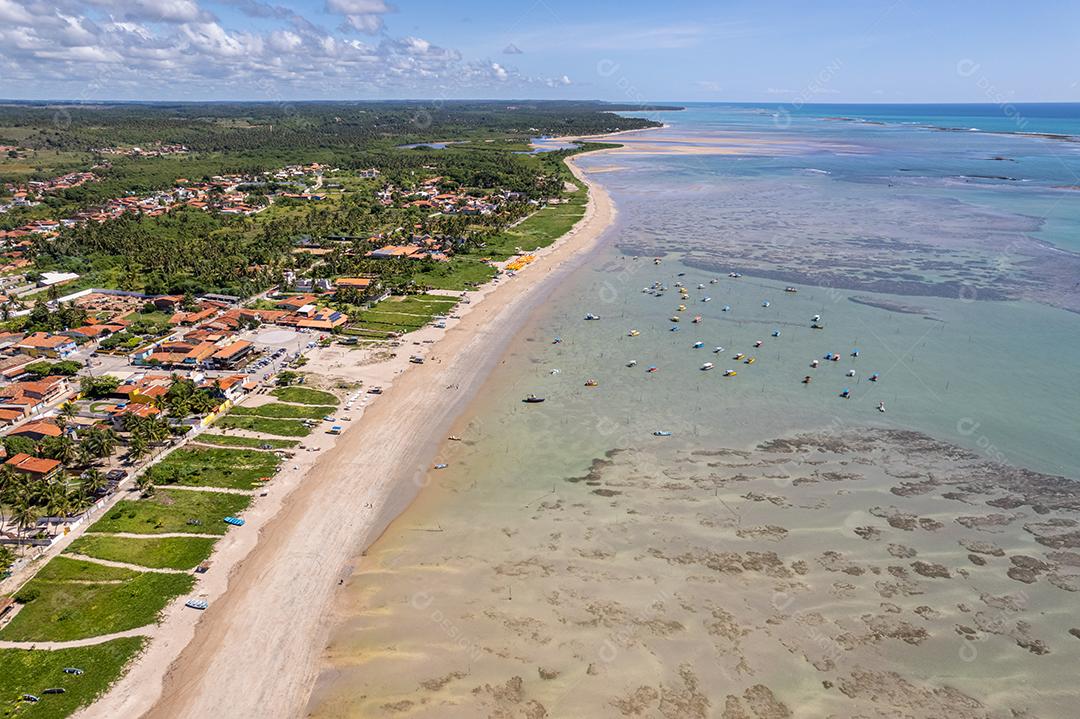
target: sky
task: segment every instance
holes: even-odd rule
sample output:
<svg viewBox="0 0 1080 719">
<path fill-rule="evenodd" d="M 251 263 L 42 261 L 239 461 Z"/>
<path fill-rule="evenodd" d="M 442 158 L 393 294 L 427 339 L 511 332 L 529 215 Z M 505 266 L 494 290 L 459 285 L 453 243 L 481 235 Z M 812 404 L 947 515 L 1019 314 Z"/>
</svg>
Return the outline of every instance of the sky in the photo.
<svg viewBox="0 0 1080 719">
<path fill-rule="evenodd" d="M 229 100 L 533 98 L 538 99 L 598 99 L 627 103 L 696 101 L 801 103 L 878 102 L 1080 102 L 1080 2 L 975 0 L 742 1 L 475 0 L 0 0 L 0 98 L 87 100 Z"/>
</svg>

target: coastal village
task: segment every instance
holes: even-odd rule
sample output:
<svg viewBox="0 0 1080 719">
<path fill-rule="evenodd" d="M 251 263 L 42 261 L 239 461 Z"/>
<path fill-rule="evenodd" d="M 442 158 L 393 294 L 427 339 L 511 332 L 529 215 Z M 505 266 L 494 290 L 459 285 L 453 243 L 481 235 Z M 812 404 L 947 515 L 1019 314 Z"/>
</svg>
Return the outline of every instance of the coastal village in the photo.
<svg viewBox="0 0 1080 719">
<path fill-rule="evenodd" d="M 435 343 L 486 292 L 477 282 L 512 277 L 583 215 L 585 193 L 575 187 L 573 203 L 559 196 L 537 200 L 500 188 L 469 192 L 447 189 L 437 174 L 407 186 L 384 181 L 378 168 L 347 173 L 313 162 L 255 174 L 220 175 L 197 181 L 178 177 L 172 189 L 118 197 L 59 218 L 39 218 L 0 232 L 0 305 L 4 314 L 0 353 L 0 649 L 135 633 L 115 641 L 128 653 L 142 650 L 164 613 L 205 609 L 199 584 L 214 573 L 215 544 L 230 531 L 242 531 L 253 508 L 288 490 L 403 370 L 425 362 Z M 379 268 L 452 266 L 463 246 L 460 236 L 399 228 L 377 232 L 364 239 L 298 236 L 276 283 L 247 297 L 212 292 L 165 294 L 90 285 L 80 273 L 40 269 L 34 261 L 45 247 L 80 225 L 112 223 L 125 216 L 159 218 L 184 207 L 212 214 L 252 217 L 283 203 L 320 203 L 345 181 L 377 184 L 373 197 L 381 207 L 421 211 L 431 217 L 496 220 L 507 206 L 525 206 L 500 246 L 467 266 L 476 282 L 456 279 L 450 287 L 416 286 L 405 293 L 386 283 Z M 47 180 L 8 183 L 4 210 L 39 207 L 54 192 L 100 181 L 101 166 Z M 331 266 L 334 257 L 363 266 L 363 274 L 342 274 Z M 163 146 L 154 151 L 171 155 L 185 150 Z M 115 154 L 143 155 L 135 147 Z"/>
</svg>

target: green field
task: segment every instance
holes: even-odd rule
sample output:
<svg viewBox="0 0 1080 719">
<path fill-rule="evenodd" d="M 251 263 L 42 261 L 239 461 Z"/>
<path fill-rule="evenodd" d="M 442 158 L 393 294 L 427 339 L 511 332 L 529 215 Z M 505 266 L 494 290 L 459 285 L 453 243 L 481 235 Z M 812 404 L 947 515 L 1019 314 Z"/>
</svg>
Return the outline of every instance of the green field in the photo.
<svg viewBox="0 0 1080 719">
<path fill-rule="evenodd" d="M 67 641 L 128 630 L 156 622 L 161 611 L 171 599 L 191 589 L 195 578 L 188 575 L 145 572 L 117 583 L 81 583 L 46 581 L 36 577 L 19 590 L 18 597 L 30 599 L 0 633 L 0 639 L 14 641 Z"/>
<path fill-rule="evenodd" d="M 296 419 L 320 419 L 324 416 L 332 414 L 337 406 L 301 405 L 276 402 L 254 407 L 234 407 L 229 414 L 236 416 L 253 416 L 273 418 Z"/>
<path fill-rule="evenodd" d="M 388 298 L 368 310 L 363 310 L 353 315 L 352 327 L 385 332 L 408 332 L 419 328 L 429 323 L 436 316 L 449 314 L 457 303 L 457 299 L 433 295 L 423 294 Z"/>
<path fill-rule="evenodd" d="M 329 392 L 303 387 L 280 387 L 271 391 L 272 395 L 285 402 L 312 405 L 337 405 L 339 402 L 335 395 Z"/>
<path fill-rule="evenodd" d="M 246 449 L 212 448 L 180 448 L 146 471 L 157 484 L 178 484 L 186 486 L 215 487 L 238 489 L 251 489 L 260 485 L 259 478 L 273 476 L 281 460 L 272 453 Z"/>
<path fill-rule="evenodd" d="M 567 194 L 568 203 L 564 204 L 552 205 L 542 208 L 516 226 L 499 234 L 487 242 L 482 251 L 485 255 L 497 260 L 504 260 L 517 253 L 517 247 L 526 252 L 532 251 L 549 245 L 570 230 L 577 221 L 583 217 L 588 197 L 586 189 L 580 188 L 576 192 Z"/>
<path fill-rule="evenodd" d="M 265 445 L 273 449 L 288 449 L 297 446 L 298 441 L 294 440 L 274 439 L 267 439 L 204 433 L 197 436 L 196 442 L 221 446 L 258 449 Z"/>
<path fill-rule="evenodd" d="M 0 716 L 24 719 L 60 719 L 73 713 L 77 709 L 90 703 L 99 696 L 122 675 L 128 662 L 140 652 L 146 641 L 143 637 L 129 637 L 91 646 L 51 651 L 11 649 L 0 650 Z M 33 704 L 22 701 L 22 694 L 31 694 L 41 698 L 40 702 Z M 43 690 L 49 688 L 64 688 L 64 694 L 43 695 Z M 63 670 L 69 667 L 80 668 L 85 672 L 81 675 L 64 674 Z"/>
<path fill-rule="evenodd" d="M 61 556 L 57 556 L 40 569 L 35 576 L 37 580 L 48 581 L 104 581 L 129 579 L 136 576 L 137 572 L 122 568 L 117 568 Z"/>
<path fill-rule="evenodd" d="M 152 498 L 137 500 L 121 500 L 109 512 L 88 528 L 87 533 L 135 533 L 140 534 L 191 533 L 224 534 L 229 526 L 222 521 L 225 516 L 234 515 L 246 508 L 252 499 L 249 495 L 212 492 L 158 489 Z M 195 520 L 201 524 L 188 524 L 189 520 Z"/>
<path fill-rule="evenodd" d="M 122 562 L 155 569 L 159 568 L 184 570 L 193 569 L 208 558 L 217 540 L 201 537 L 126 538 L 97 535 L 84 535 L 71 544 L 66 552 L 112 561 Z"/>
<path fill-rule="evenodd" d="M 292 437 L 303 437 L 311 434 L 311 429 L 298 420 L 282 419 L 248 416 L 238 416 L 229 414 L 217 421 L 216 427 L 225 429 L 229 428 L 236 429 L 241 429 L 279 436 Z"/>
<path fill-rule="evenodd" d="M 482 251 L 476 257 L 466 256 L 456 256 L 448 262 L 439 262 L 419 267 L 412 277 L 419 286 L 435 289 L 454 290 L 464 290 L 471 289 L 488 281 L 495 276 L 495 269 L 489 265 L 479 261 L 480 257 L 489 256 Z"/>
</svg>

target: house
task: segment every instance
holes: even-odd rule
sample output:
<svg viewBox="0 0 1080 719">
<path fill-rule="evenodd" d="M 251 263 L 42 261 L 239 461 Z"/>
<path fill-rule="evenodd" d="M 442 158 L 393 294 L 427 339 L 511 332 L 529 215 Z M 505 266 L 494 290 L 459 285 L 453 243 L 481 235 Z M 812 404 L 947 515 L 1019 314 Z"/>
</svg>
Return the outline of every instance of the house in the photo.
<svg viewBox="0 0 1080 719">
<path fill-rule="evenodd" d="M 330 330 L 345 324 L 348 320 L 348 316 L 343 313 L 327 308 L 314 311 L 297 323 L 297 327 L 322 330 Z"/>
<path fill-rule="evenodd" d="M 335 281 L 336 288 L 339 290 L 346 289 L 353 289 L 362 292 L 368 291 L 372 284 L 372 280 L 368 278 L 342 277 Z"/>
<path fill-rule="evenodd" d="M 15 345 L 16 351 L 35 357 L 64 358 L 77 351 L 77 345 L 72 338 L 62 335 L 55 335 L 45 332 L 36 332 L 27 336 Z"/>
<path fill-rule="evenodd" d="M 134 403 L 117 405 L 105 409 L 110 416 L 114 429 L 121 431 L 126 429 L 126 419 L 129 417 L 140 417 L 145 419 L 153 417 L 160 414 L 161 410 L 155 406 L 150 404 Z"/>
<path fill-rule="evenodd" d="M 42 420 L 27 423 L 9 432 L 7 436 L 18 436 L 25 437 L 37 442 L 50 437 L 59 437 L 64 433 L 55 423 L 48 421 Z"/>
<path fill-rule="evenodd" d="M 0 395 L 9 397 L 21 394 L 29 396 L 47 403 L 53 402 L 68 393 L 70 388 L 67 378 L 53 375 L 40 380 L 17 382 L 0 389 Z"/>
<path fill-rule="evenodd" d="M 211 358 L 214 363 L 220 366 L 229 367 L 236 367 L 254 348 L 253 342 L 244 340 L 239 340 L 230 344 L 214 353 Z"/>
<path fill-rule="evenodd" d="M 27 475 L 34 479 L 46 481 L 53 479 L 59 474 L 62 465 L 59 461 L 34 457 L 25 453 L 18 453 L 7 460 L 5 463 L 17 471 Z"/>
<path fill-rule="evenodd" d="M 21 410 L 11 409 L 0 409 L 0 426 L 9 426 L 20 420 L 24 415 Z"/>
<path fill-rule="evenodd" d="M 308 294 L 302 294 L 300 295 L 290 296 L 277 301 L 276 306 L 280 309 L 292 312 L 295 312 L 305 305 L 314 303 L 318 300 L 314 295 Z"/>
</svg>

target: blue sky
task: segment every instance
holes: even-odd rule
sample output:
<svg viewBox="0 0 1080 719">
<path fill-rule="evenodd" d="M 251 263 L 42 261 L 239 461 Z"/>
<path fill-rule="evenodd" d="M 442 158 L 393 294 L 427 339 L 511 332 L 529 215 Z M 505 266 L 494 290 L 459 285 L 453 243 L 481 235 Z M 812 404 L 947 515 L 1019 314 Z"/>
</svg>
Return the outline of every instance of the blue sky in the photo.
<svg viewBox="0 0 1080 719">
<path fill-rule="evenodd" d="M 550 98 L 602 99 L 634 103 L 647 101 L 858 102 L 981 102 L 1080 101 L 1080 3 L 893 0 L 852 2 L 680 1 L 665 2 L 538 0 L 525 2 L 389 0 L 0 0 L 0 98 L 173 99 Z"/>
</svg>

